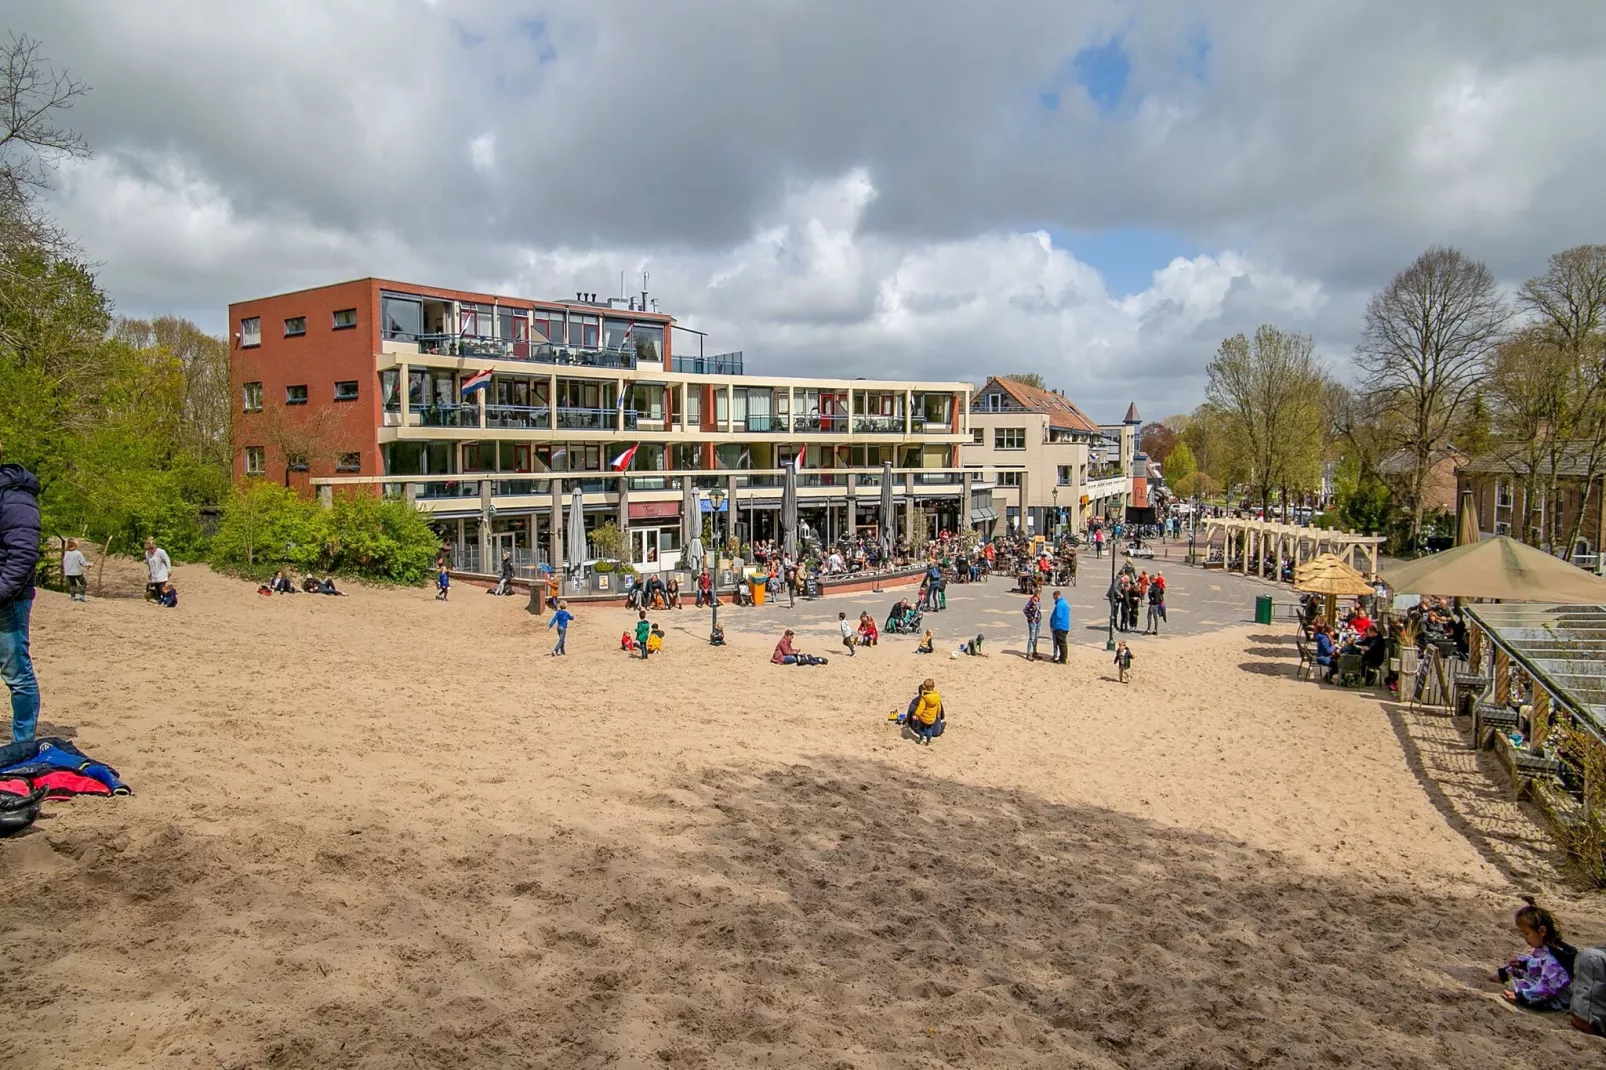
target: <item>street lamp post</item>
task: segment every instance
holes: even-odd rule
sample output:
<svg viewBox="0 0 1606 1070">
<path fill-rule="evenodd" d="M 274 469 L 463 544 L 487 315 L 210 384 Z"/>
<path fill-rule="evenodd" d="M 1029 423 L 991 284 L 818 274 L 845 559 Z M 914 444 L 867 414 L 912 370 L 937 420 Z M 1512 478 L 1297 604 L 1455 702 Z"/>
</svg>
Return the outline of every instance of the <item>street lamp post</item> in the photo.
<svg viewBox="0 0 1606 1070">
<path fill-rule="evenodd" d="M 1115 547 L 1112 541 L 1110 548 L 1111 572 L 1111 585 L 1106 595 L 1109 602 L 1109 614 L 1106 651 L 1114 651 L 1116 646 L 1114 634 L 1115 628 L 1115 615 L 1117 611 L 1113 602 L 1109 600 L 1111 593 L 1115 591 L 1116 575 L 1116 556 Z M 1106 512 L 1106 528 L 1110 528 L 1111 520 L 1110 515 Z"/>
<path fill-rule="evenodd" d="M 1053 506 L 1054 519 L 1053 534 L 1056 541 L 1060 537 L 1060 517 L 1058 503 L 1058 486 L 1056 483 L 1051 490 L 1051 498 Z"/>
<path fill-rule="evenodd" d="M 726 497 L 724 489 L 716 487 L 708 491 L 708 498 L 711 505 L 711 529 L 714 545 L 713 551 L 714 567 L 711 582 L 712 603 L 711 610 L 711 639 L 718 633 L 718 593 L 720 570 L 720 561 L 719 514 Z"/>
</svg>

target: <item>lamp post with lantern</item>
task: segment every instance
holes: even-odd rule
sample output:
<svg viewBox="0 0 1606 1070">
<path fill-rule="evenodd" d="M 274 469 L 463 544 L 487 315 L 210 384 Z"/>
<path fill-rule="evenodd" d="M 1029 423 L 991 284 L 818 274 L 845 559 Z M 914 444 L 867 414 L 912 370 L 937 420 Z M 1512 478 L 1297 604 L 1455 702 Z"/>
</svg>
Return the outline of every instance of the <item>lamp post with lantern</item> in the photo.
<svg viewBox="0 0 1606 1070">
<path fill-rule="evenodd" d="M 726 499 L 726 491 L 716 486 L 707 493 L 711 508 L 711 531 L 714 545 L 713 550 L 714 566 L 711 578 L 711 592 L 713 596 L 711 610 L 711 638 L 718 633 L 718 612 L 719 604 L 718 593 L 720 574 L 720 554 L 722 547 L 722 541 L 720 537 L 719 518 L 721 508 Z"/>
</svg>

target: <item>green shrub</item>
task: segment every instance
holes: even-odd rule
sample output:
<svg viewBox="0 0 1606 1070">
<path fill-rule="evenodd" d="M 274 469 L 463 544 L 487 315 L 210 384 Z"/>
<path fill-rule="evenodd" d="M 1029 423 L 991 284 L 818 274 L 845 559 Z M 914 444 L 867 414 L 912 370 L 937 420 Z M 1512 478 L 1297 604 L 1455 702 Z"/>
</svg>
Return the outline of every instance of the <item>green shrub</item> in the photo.
<svg viewBox="0 0 1606 1070">
<path fill-rule="evenodd" d="M 400 500 L 385 500 L 361 494 L 338 497 L 328 509 L 272 482 L 256 481 L 236 491 L 225 505 L 219 528 L 212 540 L 212 564 L 219 569 L 258 580 L 286 568 L 301 572 L 331 573 L 374 581 L 416 585 L 429 579 L 440 544 L 424 513 Z"/>
</svg>

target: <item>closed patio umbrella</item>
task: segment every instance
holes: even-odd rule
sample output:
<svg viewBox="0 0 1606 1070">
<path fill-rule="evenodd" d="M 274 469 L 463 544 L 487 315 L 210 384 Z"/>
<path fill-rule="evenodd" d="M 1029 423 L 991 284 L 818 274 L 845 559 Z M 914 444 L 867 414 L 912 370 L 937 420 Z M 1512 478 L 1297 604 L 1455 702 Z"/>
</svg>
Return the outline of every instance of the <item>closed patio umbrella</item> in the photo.
<svg viewBox="0 0 1606 1070">
<path fill-rule="evenodd" d="M 586 554 L 586 533 L 585 535 L 583 492 L 581 485 L 577 482 L 572 490 L 567 529 L 566 566 L 571 578 L 578 577 L 584 566 Z"/>
<path fill-rule="evenodd" d="M 700 567 L 703 551 L 700 535 L 702 528 L 702 520 L 698 497 L 692 476 L 682 476 L 683 493 L 684 543 L 685 549 L 684 556 L 687 568 L 696 572 Z"/>
<path fill-rule="evenodd" d="M 782 500 L 781 519 L 783 531 L 783 551 L 789 560 L 796 561 L 798 556 L 798 515 L 797 492 L 797 469 L 795 464 L 789 463 L 785 465 Z"/>
<path fill-rule="evenodd" d="M 895 515 L 893 497 L 893 479 L 891 461 L 883 462 L 881 481 L 880 510 L 881 540 L 884 564 L 891 561 L 895 540 L 894 533 Z"/>
</svg>

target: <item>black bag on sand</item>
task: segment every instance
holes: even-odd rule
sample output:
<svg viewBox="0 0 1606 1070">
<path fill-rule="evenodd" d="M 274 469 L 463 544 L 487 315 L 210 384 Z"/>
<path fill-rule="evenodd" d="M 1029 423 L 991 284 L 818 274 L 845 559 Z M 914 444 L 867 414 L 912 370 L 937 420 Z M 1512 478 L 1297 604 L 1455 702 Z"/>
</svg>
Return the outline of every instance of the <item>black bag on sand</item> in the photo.
<svg viewBox="0 0 1606 1070">
<path fill-rule="evenodd" d="M 40 814 L 42 802 L 47 794 L 45 789 L 36 787 L 26 796 L 0 794 L 0 838 L 11 836 L 24 830 L 31 826 Z"/>
</svg>

